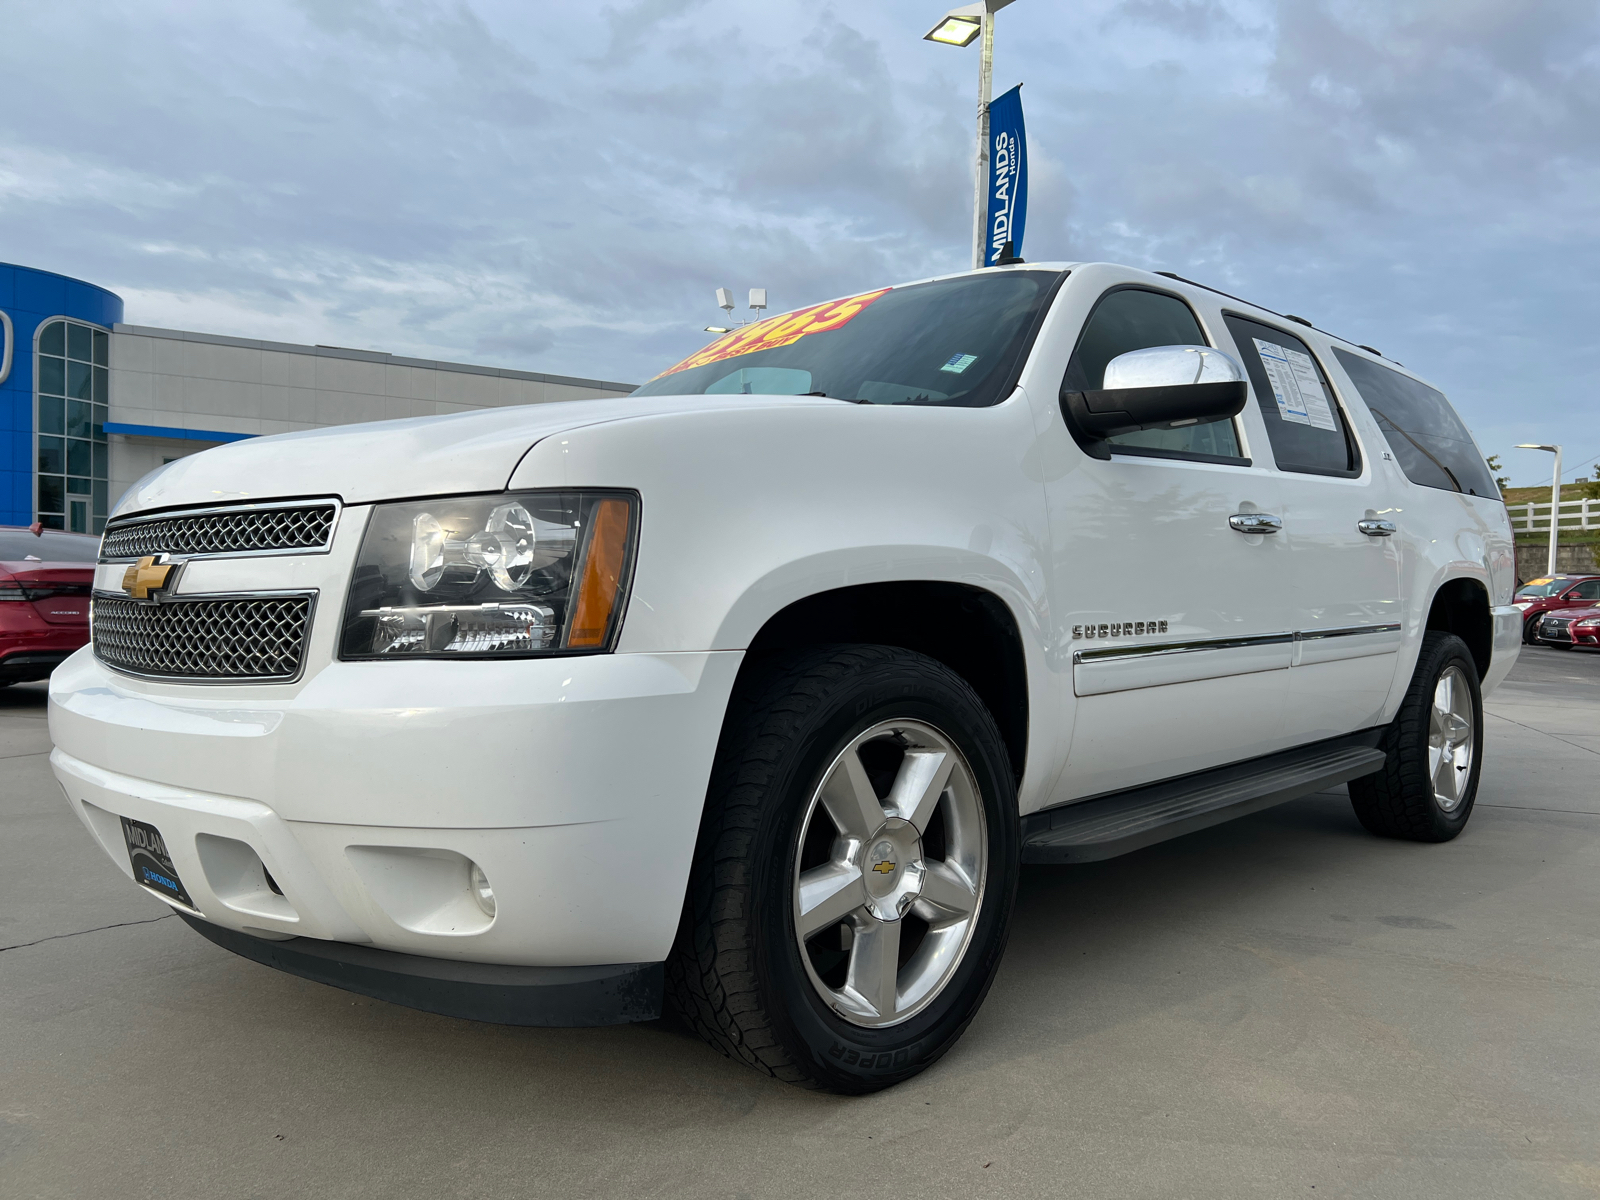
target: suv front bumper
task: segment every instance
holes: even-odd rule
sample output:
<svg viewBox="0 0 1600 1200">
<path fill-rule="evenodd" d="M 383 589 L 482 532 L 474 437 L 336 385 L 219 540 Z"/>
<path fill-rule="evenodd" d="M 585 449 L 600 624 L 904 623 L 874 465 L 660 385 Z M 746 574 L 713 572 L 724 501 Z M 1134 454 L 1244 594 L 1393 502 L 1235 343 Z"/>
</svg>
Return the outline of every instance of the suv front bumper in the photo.
<svg viewBox="0 0 1600 1200">
<path fill-rule="evenodd" d="M 84 649 L 55 672 L 51 682 L 52 765 L 74 811 L 121 870 L 133 878 L 120 818 L 155 825 L 200 918 L 249 941 L 206 935 L 263 962 L 249 947 L 281 945 L 279 967 L 299 953 L 324 963 L 344 953 L 336 946 L 312 947 L 305 939 L 403 956 L 520 968 L 593 968 L 628 973 L 666 958 L 675 934 L 715 747 L 741 653 L 627 654 L 489 662 L 331 663 L 305 683 L 288 688 L 161 685 L 112 673 Z M 471 864 L 481 866 L 495 892 L 492 918 L 479 907 L 468 886 Z M 408 975 L 399 960 L 380 957 L 361 969 Z"/>
</svg>

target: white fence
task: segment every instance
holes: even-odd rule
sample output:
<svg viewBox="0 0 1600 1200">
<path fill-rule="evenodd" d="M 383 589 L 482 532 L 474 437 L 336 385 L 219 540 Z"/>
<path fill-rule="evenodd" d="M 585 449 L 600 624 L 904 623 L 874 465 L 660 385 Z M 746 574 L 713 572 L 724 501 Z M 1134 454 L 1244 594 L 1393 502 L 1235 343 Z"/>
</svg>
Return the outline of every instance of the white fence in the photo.
<svg viewBox="0 0 1600 1200">
<path fill-rule="evenodd" d="M 1575 499 L 1560 501 L 1557 532 L 1600 529 L 1600 499 Z M 1552 503 L 1546 501 L 1507 505 L 1515 532 L 1550 532 Z"/>
</svg>

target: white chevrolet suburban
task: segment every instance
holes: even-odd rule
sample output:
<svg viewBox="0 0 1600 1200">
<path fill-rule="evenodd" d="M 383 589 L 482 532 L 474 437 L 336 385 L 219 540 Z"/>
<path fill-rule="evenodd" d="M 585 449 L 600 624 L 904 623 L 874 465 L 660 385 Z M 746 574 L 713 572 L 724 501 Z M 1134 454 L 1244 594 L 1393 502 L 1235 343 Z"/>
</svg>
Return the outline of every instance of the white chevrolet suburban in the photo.
<svg viewBox="0 0 1600 1200">
<path fill-rule="evenodd" d="M 439 1013 L 512 1024 L 581 1025 L 652 1019 L 670 1008 L 720 1050 L 783 1080 L 845 1092 L 868 1092 L 917 1074 L 950 1047 L 980 1006 L 1002 955 L 1020 864 L 1099 860 L 1342 783 L 1372 833 L 1429 842 L 1454 838 L 1471 816 L 1482 758 L 1481 697 L 1507 675 L 1521 644 L 1510 521 L 1478 448 L 1442 394 L 1379 353 L 1193 282 L 1106 264 L 1016 264 L 868 292 L 731 331 L 625 398 L 484 411 L 256 438 L 173 462 L 131 488 L 106 528 L 95 581 L 92 641 L 51 678 L 52 764 L 75 814 L 125 873 L 219 946 L 300 976 Z"/>
</svg>

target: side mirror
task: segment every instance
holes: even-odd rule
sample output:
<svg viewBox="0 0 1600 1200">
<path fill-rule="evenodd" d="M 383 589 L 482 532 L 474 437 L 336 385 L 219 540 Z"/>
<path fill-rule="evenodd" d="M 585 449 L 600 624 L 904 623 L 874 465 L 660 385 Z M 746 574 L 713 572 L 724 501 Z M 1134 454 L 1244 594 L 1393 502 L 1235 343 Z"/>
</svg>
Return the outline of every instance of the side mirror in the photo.
<svg viewBox="0 0 1600 1200">
<path fill-rule="evenodd" d="M 1060 404 L 1067 425 L 1089 443 L 1084 448 L 1098 457 L 1109 457 L 1109 452 L 1102 444 L 1105 438 L 1146 429 L 1168 429 L 1234 416 L 1243 411 L 1248 395 L 1243 369 L 1230 355 L 1209 347 L 1188 345 L 1151 347 L 1122 354 L 1106 365 L 1102 388 L 1094 391 L 1061 391 Z"/>
</svg>

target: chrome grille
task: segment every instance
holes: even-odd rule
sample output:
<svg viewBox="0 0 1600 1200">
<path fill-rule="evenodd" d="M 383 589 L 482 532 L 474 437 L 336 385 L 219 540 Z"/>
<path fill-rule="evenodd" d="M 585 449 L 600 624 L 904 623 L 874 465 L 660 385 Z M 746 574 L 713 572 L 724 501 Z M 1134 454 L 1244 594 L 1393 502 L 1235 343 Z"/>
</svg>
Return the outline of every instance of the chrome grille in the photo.
<svg viewBox="0 0 1600 1200">
<path fill-rule="evenodd" d="M 332 503 L 310 505 L 214 510 L 114 523 L 104 533 L 100 555 L 102 560 L 136 558 L 164 553 L 191 555 L 323 549 L 328 542 L 338 509 Z"/>
<path fill-rule="evenodd" d="M 1572 640 L 1571 626 L 1572 618 L 1561 618 L 1547 617 L 1542 620 L 1539 630 L 1539 636 L 1543 638 L 1565 641 Z"/>
<path fill-rule="evenodd" d="M 276 680 L 294 679 L 300 671 L 310 622 L 312 597 L 304 595 L 174 600 L 152 605 L 97 594 L 92 600 L 93 638 L 96 657 L 110 666 L 130 673 L 168 678 Z"/>
</svg>

